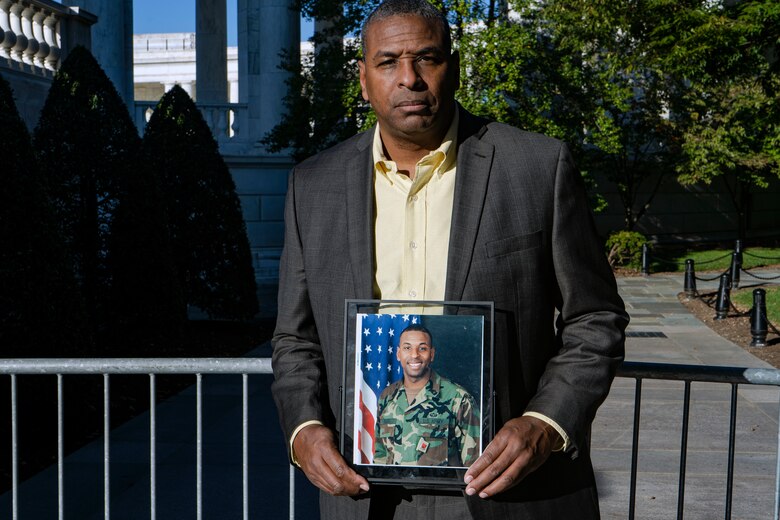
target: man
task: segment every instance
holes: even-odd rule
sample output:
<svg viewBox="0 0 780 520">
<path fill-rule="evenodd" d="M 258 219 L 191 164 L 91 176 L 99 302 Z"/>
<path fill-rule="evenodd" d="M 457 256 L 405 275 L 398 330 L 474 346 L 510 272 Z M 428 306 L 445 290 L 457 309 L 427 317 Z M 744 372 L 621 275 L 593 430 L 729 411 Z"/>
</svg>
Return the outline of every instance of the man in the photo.
<svg viewBox="0 0 780 520">
<path fill-rule="evenodd" d="M 396 354 L 403 372 L 403 378 L 384 389 L 378 403 L 374 464 L 464 467 L 471 465 L 478 454 L 479 447 L 480 425 L 478 409 L 473 397 L 465 389 L 430 369 L 436 355 L 430 331 L 421 325 L 409 325 L 401 334 Z"/>
<path fill-rule="evenodd" d="M 322 518 L 361 518 L 374 517 L 576 519 L 599 518 L 595 481 L 588 453 L 587 431 L 622 358 L 627 318 L 594 228 L 581 181 L 566 146 L 556 140 L 476 118 L 453 101 L 459 82 L 459 56 L 451 51 L 447 22 L 437 10 L 422 0 L 387 0 L 370 15 L 363 27 L 364 59 L 359 63 L 362 94 L 375 110 L 379 125 L 301 163 L 290 175 L 285 216 L 285 246 L 281 261 L 278 317 L 274 340 L 274 394 L 293 462 L 322 490 L 320 503 Z M 494 412 L 497 434 L 465 474 L 465 491 L 453 494 L 374 486 L 348 466 L 336 448 L 342 378 L 344 298 L 494 301 Z"/>
</svg>

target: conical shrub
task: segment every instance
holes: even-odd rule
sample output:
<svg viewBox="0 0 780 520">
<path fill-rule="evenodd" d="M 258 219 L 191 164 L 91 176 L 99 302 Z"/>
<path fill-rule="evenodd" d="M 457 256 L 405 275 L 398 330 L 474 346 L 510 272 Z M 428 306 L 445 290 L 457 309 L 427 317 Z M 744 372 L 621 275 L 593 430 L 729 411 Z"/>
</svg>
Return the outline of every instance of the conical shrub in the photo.
<svg viewBox="0 0 780 520">
<path fill-rule="evenodd" d="M 84 309 L 64 244 L 60 238 L 51 206 L 46 198 L 29 134 L 17 111 L 9 84 L 0 76 L 0 155 L 3 159 L 0 171 L 0 239 L 0 340 L 0 357 L 29 356 L 72 356 L 90 351 L 92 343 L 86 324 Z"/>
<path fill-rule="evenodd" d="M 159 102 L 145 130 L 143 142 L 145 160 L 161 184 L 166 207 L 176 267 L 188 304 L 198 307 L 214 318 L 229 319 L 248 319 L 257 313 L 258 307 L 254 276 L 246 230 L 234 181 L 218 150 L 218 146 L 196 105 L 181 87 L 175 85 Z"/>
</svg>

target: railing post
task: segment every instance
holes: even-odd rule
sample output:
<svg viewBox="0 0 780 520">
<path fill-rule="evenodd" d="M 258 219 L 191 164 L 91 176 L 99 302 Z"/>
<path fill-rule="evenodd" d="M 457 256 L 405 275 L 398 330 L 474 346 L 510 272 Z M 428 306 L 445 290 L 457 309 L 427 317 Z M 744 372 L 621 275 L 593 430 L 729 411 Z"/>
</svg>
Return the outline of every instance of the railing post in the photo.
<svg viewBox="0 0 780 520">
<path fill-rule="evenodd" d="M 650 272 L 649 271 L 649 249 L 647 243 L 642 244 L 641 270 L 643 276 L 649 276 Z"/>
<path fill-rule="evenodd" d="M 741 253 L 735 252 L 732 253 L 732 258 L 730 267 L 731 287 L 734 288 L 738 288 L 740 280 L 740 272 L 742 264 L 742 257 Z"/>
<path fill-rule="evenodd" d="M 720 278 L 720 283 L 717 295 L 715 320 L 721 320 L 726 318 L 730 307 L 730 292 L 731 282 L 729 273 L 723 273 Z"/>
<path fill-rule="evenodd" d="M 695 264 L 694 259 L 686 259 L 685 264 L 684 289 L 686 296 L 691 297 L 695 297 L 697 293 L 695 273 Z"/>
<path fill-rule="evenodd" d="M 765 296 L 766 290 L 759 288 L 753 291 L 753 306 L 750 313 L 750 320 L 752 340 L 750 344 L 751 347 L 763 347 L 767 346 L 768 321 L 766 315 L 766 305 Z"/>
</svg>

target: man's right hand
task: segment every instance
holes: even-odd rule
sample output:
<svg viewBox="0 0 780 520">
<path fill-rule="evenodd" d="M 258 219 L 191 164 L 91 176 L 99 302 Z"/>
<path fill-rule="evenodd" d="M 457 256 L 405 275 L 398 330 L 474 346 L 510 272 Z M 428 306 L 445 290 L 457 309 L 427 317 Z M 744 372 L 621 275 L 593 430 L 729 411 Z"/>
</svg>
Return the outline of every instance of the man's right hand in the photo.
<svg viewBox="0 0 780 520">
<path fill-rule="evenodd" d="M 313 424 L 300 429 L 293 442 L 293 449 L 297 460 L 309 480 L 320 489 L 332 495 L 352 496 L 369 491 L 368 481 L 350 468 L 337 449 L 333 432 L 327 427 L 317 424 Z"/>
</svg>

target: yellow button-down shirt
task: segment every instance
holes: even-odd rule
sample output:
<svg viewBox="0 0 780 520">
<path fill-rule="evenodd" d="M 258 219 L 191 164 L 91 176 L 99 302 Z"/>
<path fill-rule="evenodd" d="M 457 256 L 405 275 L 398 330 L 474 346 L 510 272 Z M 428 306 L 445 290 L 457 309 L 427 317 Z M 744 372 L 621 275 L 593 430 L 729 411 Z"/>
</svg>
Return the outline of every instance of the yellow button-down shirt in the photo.
<svg viewBox="0 0 780 520">
<path fill-rule="evenodd" d="M 374 283 L 375 297 L 385 300 L 444 300 L 456 170 L 458 116 L 457 112 L 440 146 L 426 155 L 416 164 L 414 179 L 398 172 L 396 163 L 385 156 L 378 126 L 375 131 L 373 147 L 374 171 L 374 189 L 376 206 L 375 239 L 376 268 Z M 405 312 L 420 313 L 424 310 L 405 307 Z"/>
</svg>

